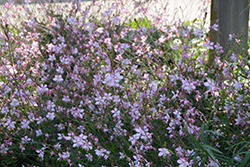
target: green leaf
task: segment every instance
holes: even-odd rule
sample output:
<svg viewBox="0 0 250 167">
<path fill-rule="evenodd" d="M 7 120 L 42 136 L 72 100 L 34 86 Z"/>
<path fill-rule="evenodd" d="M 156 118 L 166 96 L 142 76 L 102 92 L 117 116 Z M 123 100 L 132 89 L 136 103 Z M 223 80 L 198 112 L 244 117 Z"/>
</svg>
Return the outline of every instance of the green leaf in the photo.
<svg viewBox="0 0 250 167">
<path fill-rule="evenodd" d="M 207 142 L 207 138 L 204 137 L 204 125 L 202 125 L 201 131 L 201 135 L 203 144 L 206 144 Z M 206 134 L 205 133 L 205 135 L 206 135 Z"/>
<path fill-rule="evenodd" d="M 219 165 L 217 162 L 217 161 L 213 153 L 210 149 L 206 149 L 207 152 L 212 159 L 213 161 Z"/>
<path fill-rule="evenodd" d="M 221 151 L 215 148 L 205 144 L 202 145 L 208 149 L 210 149 L 217 152 L 218 153 L 223 154 Z"/>
</svg>

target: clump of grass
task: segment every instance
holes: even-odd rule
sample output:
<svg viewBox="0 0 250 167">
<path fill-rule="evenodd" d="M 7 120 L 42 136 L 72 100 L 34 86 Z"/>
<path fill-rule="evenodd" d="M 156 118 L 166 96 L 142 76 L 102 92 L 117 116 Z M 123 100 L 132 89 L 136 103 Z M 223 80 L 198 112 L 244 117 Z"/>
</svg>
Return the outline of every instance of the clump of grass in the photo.
<svg viewBox="0 0 250 167">
<path fill-rule="evenodd" d="M 1 44 L 0 99 L 0 148 L 1 160 L 0 165 L 5 166 L 154 166 L 249 166 L 249 78 L 244 74 L 249 74 L 249 62 L 244 61 L 246 56 L 235 53 L 231 59 L 225 61 L 216 56 L 212 67 L 207 67 L 207 53 L 209 48 L 214 47 L 216 52 L 223 52 L 222 48 L 217 44 L 203 44 L 207 32 L 199 27 L 187 25 L 178 22 L 172 25 L 157 26 L 157 22 L 164 22 L 162 18 L 148 19 L 153 15 L 147 14 L 142 6 L 134 6 L 138 13 L 145 16 L 127 23 L 118 12 L 125 8 L 120 2 L 112 3 L 110 8 L 104 11 L 101 19 L 88 14 L 92 6 L 80 11 L 79 4 L 73 3 L 63 8 L 44 7 L 39 11 L 46 14 L 47 19 L 37 19 L 28 11 L 29 17 L 21 23 L 21 27 L 10 26 L 10 20 L 2 20 L 2 30 L 0 34 Z M 101 4 L 92 2 L 102 10 Z"/>
</svg>

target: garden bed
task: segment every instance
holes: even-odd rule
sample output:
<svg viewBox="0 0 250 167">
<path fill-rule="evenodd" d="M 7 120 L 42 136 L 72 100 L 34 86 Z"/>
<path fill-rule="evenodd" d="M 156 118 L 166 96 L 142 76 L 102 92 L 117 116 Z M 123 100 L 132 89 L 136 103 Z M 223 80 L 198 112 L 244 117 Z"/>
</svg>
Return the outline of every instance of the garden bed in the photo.
<svg viewBox="0 0 250 167">
<path fill-rule="evenodd" d="M 79 11 L 74 8 L 70 8 L 70 12 L 60 11 L 52 11 L 44 7 L 49 19 L 41 20 L 37 19 L 31 15 L 17 27 L 8 23 L 8 20 L 1 20 L 2 30 L 0 34 L 1 45 L 0 98 L 1 102 L 0 115 L 0 154 L 2 166 L 144 166 L 248 166 L 250 157 L 249 126 L 250 122 L 249 117 L 250 102 L 249 91 L 249 56 L 238 53 L 231 54 L 229 58 L 215 57 L 212 66 L 207 65 L 208 50 L 212 48 L 223 55 L 223 49 L 217 44 L 207 42 L 207 30 L 202 28 L 202 21 L 197 21 L 186 23 L 177 22 L 171 26 L 164 25 L 164 18 L 150 19 L 142 8 L 136 12 L 145 16 L 122 23 L 116 12 L 122 5 L 118 2 L 102 14 L 110 15 L 103 20 L 93 19 L 85 20 L 87 11 Z"/>
</svg>

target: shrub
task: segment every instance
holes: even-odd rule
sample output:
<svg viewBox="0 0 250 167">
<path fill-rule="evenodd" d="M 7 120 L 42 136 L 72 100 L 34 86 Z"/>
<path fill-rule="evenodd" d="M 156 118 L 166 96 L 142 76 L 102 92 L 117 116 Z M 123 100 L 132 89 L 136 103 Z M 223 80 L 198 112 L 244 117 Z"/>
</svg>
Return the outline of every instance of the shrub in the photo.
<svg viewBox="0 0 250 167">
<path fill-rule="evenodd" d="M 137 29 L 141 27 L 152 28 L 152 26 L 148 19 L 146 18 L 142 19 L 134 19 L 134 21 L 130 21 L 130 22 L 125 24 L 125 26 L 126 26 Z"/>
<path fill-rule="evenodd" d="M 104 12 L 105 20 L 79 18 L 77 14 L 86 15 L 88 10 L 82 11 L 77 10 L 77 4 L 73 4 L 71 13 L 57 11 L 54 16 L 51 11 L 47 20 L 40 21 L 31 15 L 23 24 L 21 28 L 9 28 L 9 22 L 2 20 L 1 47 L 1 58 L 0 85 L 1 96 L 0 149 L 2 166 L 118 166 L 244 166 L 249 165 L 249 136 L 249 62 L 244 61 L 246 55 L 233 54 L 229 60 L 223 60 L 218 57 L 214 60 L 212 68 L 206 66 L 208 48 L 214 47 L 219 53 L 224 50 L 217 44 L 202 43 L 207 33 L 193 25 L 188 26 L 178 22 L 171 26 L 156 26 L 155 22 L 160 22 L 158 18 L 154 20 L 147 20 L 139 26 L 132 27 L 133 23 L 120 23 L 120 17 L 111 13 L 122 7 L 118 1 L 108 10 Z M 139 8 L 141 12 L 145 13 L 145 9 Z"/>
</svg>

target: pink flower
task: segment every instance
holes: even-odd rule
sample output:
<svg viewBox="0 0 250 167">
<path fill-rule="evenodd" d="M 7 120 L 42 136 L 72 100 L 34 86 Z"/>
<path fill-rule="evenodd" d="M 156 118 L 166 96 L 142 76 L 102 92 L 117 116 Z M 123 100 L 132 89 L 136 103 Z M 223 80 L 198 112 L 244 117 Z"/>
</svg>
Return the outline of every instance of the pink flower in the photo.
<svg viewBox="0 0 250 167">
<path fill-rule="evenodd" d="M 79 146 L 83 145 L 83 144 L 85 141 L 80 138 L 81 137 L 75 136 L 73 140 L 74 144 L 73 143 L 73 147 L 81 147 Z"/>
<path fill-rule="evenodd" d="M 47 102 L 47 109 L 51 111 L 55 111 L 54 107 L 56 107 L 56 105 L 54 104 L 55 103 L 50 100 L 48 101 Z"/>
<path fill-rule="evenodd" d="M 133 146 L 140 137 L 140 134 L 138 133 L 134 135 L 131 137 L 130 135 L 129 140 L 132 144 Z"/>
<path fill-rule="evenodd" d="M 215 162 L 212 160 L 211 159 L 209 156 L 209 165 L 208 163 L 207 167 L 219 167 L 219 165 Z M 218 161 L 217 160 L 217 162 L 218 162 Z"/>
<path fill-rule="evenodd" d="M 182 84 L 182 88 L 188 92 L 190 94 L 192 90 L 195 90 L 196 88 L 195 84 L 197 83 L 195 82 L 191 82 L 190 80 L 184 79 L 186 80 L 182 80 L 183 86 Z"/>
<path fill-rule="evenodd" d="M 68 95 L 66 96 L 67 95 L 63 95 L 62 101 L 69 102 L 71 101 Z"/>
<path fill-rule="evenodd" d="M 157 40 L 161 43 L 162 43 L 166 41 L 166 38 L 163 36 L 162 36 Z"/>
<path fill-rule="evenodd" d="M 24 129 L 30 128 L 29 125 L 30 121 L 29 121 L 25 119 L 21 122 L 22 125 L 20 126 Z"/>
<path fill-rule="evenodd" d="M 37 153 L 39 153 L 38 157 L 40 157 L 43 161 L 44 157 L 44 151 L 42 150 L 36 150 Z"/>
<path fill-rule="evenodd" d="M 49 59 L 47 60 L 51 61 L 55 61 L 56 59 L 54 53 L 53 55 L 49 55 Z"/>
<path fill-rule="evenodd" d="M 58 160 L 63 159 L 68 159 L 70 157 L 70 153 L 68 151 L 66 152 L 62 152 L 62 154 L 60 153 L 57 155 L 59 156 Z"/>
<path fill-rule="evenodd" d="M 53 146 L 57 151 L 61 148 L 61 144 L 59 143 L 57 143 L 57 144 Z"/>
<path fill-rule="evenodd" d="M 120 116 L 120 112 L 116 107 L 115 109 L 111 111 L 114 115 L 112 116 L 115 118 L 116 118 L 120 119 L 121 117 Z"/>
<path fill-rule="evenodd" d="M 99 149 L 101 150 L 96 149 L 95 151 L 96 155 L 100 157 L 104 157 L 104 159 L 107 159 L 109 154 L 110 154 L 110 151 L 105 150 L 107 149 L 101 148 Z"/>
<path fill-rule="evenodd" d="M 56 70 L 58 73 L 63 74 L 64 73 L 63 68 L 59 66 Z"/>
<path fill-rule="evenodd" d="M 85 141 L 86 143 L 87 136 L 82 134 L 79 136 L 74 136 L 73 143 L 74 141 L 73 147 L 79 147 L 83 145 L 84 145 Z"/>
<path fill-rule="evenodd" d="M 43 85 L 42 83 L 40 87 L 38 87 L 37 92 L 42 94 L 43 93 L 47 92 L 48 90 L 47 85 L 45 84 Z"/>
<path fill-rule="evenodd" d="M 55 114 L 50 112 L 45 116 L 50 120 L 53 120 L 55 118 Z"/>
<path fill-rule="evenodd" d="M 93 156 L 89 153 L 87 154 L 85 154 L 85 155 L 90 162 L 92 162 L 93 158 Z"/>
<path fill-rule="evenodd" d="M 62 75 L 55 75 L 54 79 L 53 80 L 53 81 L 58 82 L 64 81 L 63 80 Z"/>
<path fill-rule="evenodd" d="M 43 134 L 41 130 L 41 129 L 37 130 L 36 131 L 36 135 L 37 137 L 42 135 Z"/>
<path fill-rule="evenodd" d="M 192 166 L 188 161 L 186 158 L 181 158 L 176 161 L 180 164 L 179 167 L 191 167 Z"/>
<path fill-rule="evenodd" d="M 167 150 L 169 149 L 163 148 L 159 148 L 158 150 L 160 151 L 158 155 L 159 156 L 163 156 L 164 157 L 168 155 L 171 155 L 169 151 Z"/>
<path fill-rule="evenodd" d="M 215 30 L 216 31 L 218 31 L 218 24 L 215 23 L 211 28 Z"/>
<path fill-rule="evenodd" d="M 25 149 L 25 148 L 20 142 L 20 147 L 19 147 L 21 150 L 22 153 Z"/>
<path fill-rule="evenodd" d="M 73 16 L 70 17 L 66 20 L 71 23 L 73 25 L 78 22 L 77 21 Z"/>
<path fill-rule="evenodd" d="M 20 142 L 24 144 L 30 141 L 32 141 L 32 139 L 30 138 L 28 138 L 28 136 L 23 137 L 25 138 L 21 138 L 22 141 Z"/>
</svg>

